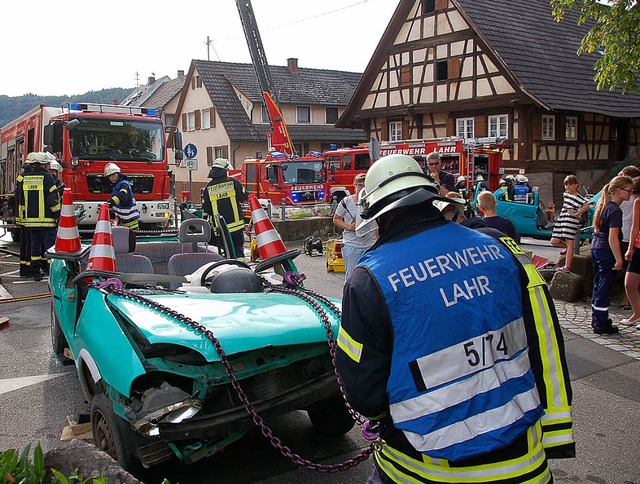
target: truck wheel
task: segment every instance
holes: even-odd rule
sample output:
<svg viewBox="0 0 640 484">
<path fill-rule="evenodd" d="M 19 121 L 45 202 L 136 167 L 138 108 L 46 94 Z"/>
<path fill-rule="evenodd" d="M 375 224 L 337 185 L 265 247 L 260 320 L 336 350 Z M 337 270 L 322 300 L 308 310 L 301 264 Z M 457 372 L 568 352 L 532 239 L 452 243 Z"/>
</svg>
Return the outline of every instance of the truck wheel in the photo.
<svg viewBox="0 0 640 484">
<path fill-rule="evenodd" d="M 335 437 L 346 434 L 353 428 L 355 421 L 347 409 L 344 401 L 342 395 L 337 395 L 316 403 L 307 409 L 307 412 L 315 431 L 320 434 Z"/>
<path fill-rule="evenodd" d="M 113 404 L 109 397 L 103 393 L 92 396 L 90 416 L 94 443 L 96 447 L 116 460 L 123 469 L 137 476 L 141 475 L 143 468 L 140 461 L 135 457 L 137 435 L 128 422 L 114 413 Z"/>
<path fill-rule="evenodd" d="M 62 356 L 64 352 L 64 350 L 68 345 L 66 339 L 62 330 L 56 313 L 54 304 L 52 299 L 51 303 L 50 316 L 50 323 L 51 337 L 52 347 L 55 354 Z"/>
</svg>

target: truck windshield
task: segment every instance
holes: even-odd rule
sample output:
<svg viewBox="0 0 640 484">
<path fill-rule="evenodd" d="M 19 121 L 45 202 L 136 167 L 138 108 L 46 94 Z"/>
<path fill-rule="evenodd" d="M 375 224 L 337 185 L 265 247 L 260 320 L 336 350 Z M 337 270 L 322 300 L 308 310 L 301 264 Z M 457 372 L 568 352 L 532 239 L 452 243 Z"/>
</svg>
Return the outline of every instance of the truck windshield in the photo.
<svg viewBox="0 0 640 484">
<path fill-rule="evenodd" d="M 70 136 L 70 148 L 73 157 L 92 160 L 127 160 L 147 162 L 151 160 L 162 160 L 164 151 L 164 136 L 161 122 L 157 120 L 148 120 L 96 119 L 78 118 L 80 125 L 69 132 Z"/>
<path fill-rule="evenodd" d="M 293 161 L 287 163 L 287 169 L 283 171 L 284 180 L 284 184 L 320 183 L 326 181 L 323 172 L 323 165 L 322 161 Z"/>
</svg>

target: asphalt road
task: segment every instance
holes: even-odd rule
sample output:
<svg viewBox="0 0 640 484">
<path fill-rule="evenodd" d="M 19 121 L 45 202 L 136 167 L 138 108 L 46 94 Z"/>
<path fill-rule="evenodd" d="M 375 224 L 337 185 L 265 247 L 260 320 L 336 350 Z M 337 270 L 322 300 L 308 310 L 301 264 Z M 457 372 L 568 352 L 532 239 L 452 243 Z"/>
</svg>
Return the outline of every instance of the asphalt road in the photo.
<svg viewBox="0 0 640 484">
<path fill-rule="evenodd" d="M 46 282 L 21 281 L 13 272 L 18 271 L 17 258 L 6 254 L 18 247 L 0 237 L 0 316 L 9 316 L 11 325 L 0 332 L 0 449 L 19 448 L 39 442 L 45 451 L 62 445 L 59 439 L 67 417 L 84 406 L 84 398 L 73 365 L 63 365 L 52 352 L 49 337 L 49 297 L 16 301 L 6 298 L 37 296 L 49 292 Z M 640 362 L 610 348 L 606 348 L 572 333 L 565 333 L 566 343 L 575 397 L 574 402 L 578 455 L 576 459 L 552 462 L 556 482 L 640 483 L 640 472 L 636 455 L 640 445 Z M 175 483 L 342 483 L 365 482 L 370 471 L 371 460 L 340 474 L 321 474 L 297 468 L 278 453 L 256 430 L 229 447 L 222 453 L 189 466 L 168 465 L 145 477 L 147 483 L 159 482 L 165 476 Z M 312 461 L 329 464 L 350 460 L 367 445 L 356 429 L 339 439 L 325 438 L 314 433 L 304 412 L 294 412 L 270 423 L 274 433 L 293 451 Z M 299 270 L 307 276 L 306 287 L 330 296 L 341 297 L 343 273 L 327 273 L 324 256 L 311 257 L 302 254 L 295 261 Z M 522 248 L 556 261 L 558 252 L 546 242 L 540 243 L 524 239 Z M 299 243 L 287 243 L 289 249 L 299 247 Z"/>
</svg>

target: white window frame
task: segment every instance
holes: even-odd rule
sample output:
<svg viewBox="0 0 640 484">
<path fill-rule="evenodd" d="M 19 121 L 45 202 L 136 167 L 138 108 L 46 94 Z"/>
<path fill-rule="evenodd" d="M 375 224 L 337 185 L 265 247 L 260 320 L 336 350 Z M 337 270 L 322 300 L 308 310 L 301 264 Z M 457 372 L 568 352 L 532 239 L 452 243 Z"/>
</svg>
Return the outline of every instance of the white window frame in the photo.
<svg viewBox="0 0 640 484">
<path fill-rule="evenodd" d="M 190 112 L 188 113 L 187 114 L 187 131 L 195 131 L 195 112 Z"/>
<path fill-rule="evenodd" d="M 508 128 L 508 115 L 502 115 L 488 116 L 488 136 L 498 138 L 508 138 L 509 131 Z"/>
<path fill-rule="evenodd" d="M 204 109 L 202 110 L 201 119 L 201 129 L 210 129 L 211 127 L 211 109 Z"/>
<path fill-rule="evenodd" d="M 475 120 L 472 116 L 471 118 L 456 118 L 456 136 L 465 139 L 471 139 L 475 138 Z"/>
<path fill-rule="evenodd" d="M 394 142 L 402 140 L 402 121 L 391 121 L 388 126 L 389 136 L 389 141 Z"/>
<path fill-rule="evenodd" d="M 555 140 L 555 115 L 542 115 L 542 121 L 541 125 L 542 127 L 541 134 L 542 140 Z"/>
<path fill-rule="evenodd" d="M 296 113 L 297 124 L 311 124 L 312 122 L 311 111 L 311 107 L 309 106 L 297 106 Z M 308 121 L 302 121 L 301 118 L 300 113 L 301 115 L 301 110 L 308 110 Z"/>
<path fill-rule="evenodd" d="M 578 133 L 577 129 L 578 125 L 578 116 L 567 116 L 565 124 L 565 139 L 568 141 L 577 141 L 578 137 Z"/>
</svg>

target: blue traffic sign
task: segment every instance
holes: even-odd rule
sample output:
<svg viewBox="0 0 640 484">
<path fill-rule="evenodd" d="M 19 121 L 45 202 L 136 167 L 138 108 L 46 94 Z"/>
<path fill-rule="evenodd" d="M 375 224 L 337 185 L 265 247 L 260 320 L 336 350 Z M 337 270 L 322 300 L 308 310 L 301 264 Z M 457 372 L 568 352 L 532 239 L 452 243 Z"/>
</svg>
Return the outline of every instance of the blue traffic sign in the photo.
<svg viewBox="0 0 640 484">
<path fill-rule="evenodd" d="M 185 146 L 184 150 L 185 156 L 189 159 L 195 158 L 197 155 L 197 149 L 195 145 L 191 143 L 190 143 Z"/>
</svg>

